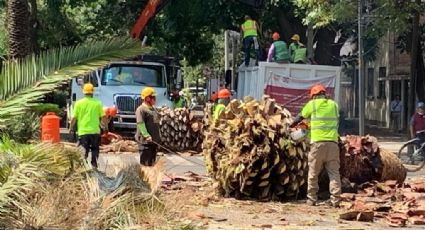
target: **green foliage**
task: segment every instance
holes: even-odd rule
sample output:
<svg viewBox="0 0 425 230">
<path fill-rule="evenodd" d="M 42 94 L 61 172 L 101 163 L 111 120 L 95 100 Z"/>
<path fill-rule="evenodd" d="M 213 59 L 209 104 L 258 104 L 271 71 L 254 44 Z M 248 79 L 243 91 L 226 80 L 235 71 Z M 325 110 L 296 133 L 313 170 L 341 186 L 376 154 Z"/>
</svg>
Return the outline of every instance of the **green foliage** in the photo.
<svg viewBox="0 0 425 230">
<path fill-rule="evenodd" d="M 6 10 L 0 6 L 0 58 L 1 58 L 7 54 L 7 32 L 5 26 L 1 26 L 1 25 L 5 25 L 6 15 Z"/>
<path fill-rule="evenodd" d="M 21 143 L 26 143 L 31 140 L 38 140 L 40 137 L 40 122 L 41 116 L 34 112 L 27 112 L 27 113 L 15 116 L 9 120 L 5 128 L 1 129 L 0 132 L 3 135 L 13 138 L 16 142 Z"/>
<path fill-rule="evenodd" d="M 36 115 L 41 116 L 45 115 L 48 112 L 54 112 L 56 115 L 61 116 L 63 115 L 63 111 L 61 110 L 57 104 L 45 103 L 37 105 L 31 108 L 31 112 L 32 110 Z"/>
<path fill-rule="evenodd" d="M 7 120 L 12 118 L 17 115 L 26 113 L 27 108 L 37 104 L 43 98 L 45 94 L 52 92 L 73 77 L 79 76 L 95 70 L 106 65 L 113 60 L 129 58 L 139 55 L 144 51 L 135 42 L 127 38 L 108 39 L 110 40 L 86 42 L 74 47 L 69 47 L 51 50 L 43 53 L 38 56 L 31 56 L 17 62 L 8 61 L 4 63 L 0 77 L 0 99 L 6 100 L 0 104 L 0 126 L 7 124 Z"/>
</svg>

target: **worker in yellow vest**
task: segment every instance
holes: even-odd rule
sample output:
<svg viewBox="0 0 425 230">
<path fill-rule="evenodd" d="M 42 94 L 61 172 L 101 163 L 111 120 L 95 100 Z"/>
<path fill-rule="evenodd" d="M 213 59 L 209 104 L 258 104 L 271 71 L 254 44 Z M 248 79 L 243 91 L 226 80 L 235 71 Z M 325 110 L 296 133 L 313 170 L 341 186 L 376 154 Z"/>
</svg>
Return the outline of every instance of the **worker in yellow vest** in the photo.
<svg viewBox="0 0 425 230">
<path fill-rule="evenodd" d="M 216 106 L 215 104 L 213 115 L 214 120 L 215 120 L 219 119 L 220 115 L 225 109 L 225 108 L 230 101 L 231 96 L 231 92 L 228 89 L 224 88 L 219 91 L 217 96 L 218 98 L 218 102 Z"/>
<path fill-rule="evenodd" d="M 292 42 L 289 47 L 289 53 L 291 58 L 291 62 L 293 63 L 306 64 L 307 62 L 307 50 L 305 46 L 300 41 L 300 37 L 298 34 L 294 34 L 291 39 L 293 41 Z"/>
<path fill-rule="evenodd" d="M 243 44 L 245 55 L 245 66 L 249 66 L 250 62 L 250 56 L 251 48 L 252 44 L 254 44 L 254 48 L 256 52 L 256 64 L 257 66 L 260 54 L 259 46 L 257 38 L 258 34 L 258 29 L 257 22 L 253 20 L 250 16 L 246 15 L 245 18 L 245 22 L 241 25 L 241 29 L 243 34 Z"/>
<path fill-rule="evenodd" d="M 317 193 L 319 189 L 318 182 L 318 177 L 324 167 L 328 174 L 330 180 L 331 206 L 339 206 L 341 190 L 340 165 L 340 161 L 338 141 L 339 136 L 338 133 L 339 111 L 337 103 L 330 99 L 326 98 L 326 88 L 322 85 L 319 84 L 312 87 L 310 91 L 310 97 L 312 98 L 304 107 L 291 126 L 291 128 L 305 119 L 310 119 L 311 139 L 311 149 L 308 158 L 308 164 L 309 168 L 308 173 L 308 177 L 307 204 L 314 206 L 317 202 Z"/>
<path fill-rule="evenodd" d="M 89 83 L 83 85 L 83 90 L 84 98 L 78 100 L 75 104 L 70 124 L 71 130 L 75 129 L 75 125 L 77 124 L 77 130 L 79 139 L 79 143 L 84 147 L 85 151 L 85 159 L 87 159 L 90 151 L 91 153 L 91 164 L 95 170 L 99 166 L 97 161 L 99 156 L 100 146 L 100 142 L 101 126 L 107 131 L 107 122 L 106 115 L 103 109 L 101 101 L 93 97 L 94 91 L 95 90 L 93 84 Z"/>
</svg>

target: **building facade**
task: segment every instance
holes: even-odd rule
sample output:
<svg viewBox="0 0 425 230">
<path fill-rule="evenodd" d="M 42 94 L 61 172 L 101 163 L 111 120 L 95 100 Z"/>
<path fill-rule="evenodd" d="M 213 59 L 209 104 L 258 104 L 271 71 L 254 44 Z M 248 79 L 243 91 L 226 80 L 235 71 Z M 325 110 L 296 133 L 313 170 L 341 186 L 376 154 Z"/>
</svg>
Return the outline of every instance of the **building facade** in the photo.
<svg viewBox="0 0 425 230">
<path fill-rule="evenodd" d="M 397 36 L 393 33 L 389 33 L 378 42 L 379 48 L 375 60 L 365 64 L 365 87 L 366 103 L 365 116 L 367 125 L 372 126 L 384 127 L 389 128 L 390 124 L 390 104 L 396 95 L 400 96 L 403 105 L 402 120 L 403 129 L 407 127 L 407 99 L 409 87 L 410 57 L 408 53 L 403 53 L 397 47 Z M 342 97 L 343 105 L 341 106 L 347 117 L 354 119 L 358 117 L 358 70 L 353 71 L 346 73 L 346 77 L 342 82 Z"/>
</svg>

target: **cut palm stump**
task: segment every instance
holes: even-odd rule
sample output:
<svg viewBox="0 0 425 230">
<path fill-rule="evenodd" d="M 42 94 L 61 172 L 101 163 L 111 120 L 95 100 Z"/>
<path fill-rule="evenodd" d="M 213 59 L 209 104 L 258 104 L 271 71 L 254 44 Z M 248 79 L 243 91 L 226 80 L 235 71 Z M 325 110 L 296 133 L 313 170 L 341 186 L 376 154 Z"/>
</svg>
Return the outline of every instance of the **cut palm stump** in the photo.
<svg viewBox="0 0 425 230">
<path fill-rule="evenodd" d="M 307 169 L 307 141 L 297 142 L 291 140 L 289 126 L 293 120 L 289 111 L 275 104 L 274 100 L 265 96 L 261 102 L 253 100 L 247 100 L 243 102 L 233 99 L 217 121 L 211 121 L 205 133 L 203 144 L 203 152 L 208 173 L 216 180 L 219 190 L 226 196 L 233 196 L 237 198 L 251 198 L 263 200 L 289 198 L 296 197 L 306 183 Z"/>
<path fill-rule="evenodd" d="M 341 176 L 346 178 L 350 181 L 359 184 L 376 180 L 377 181 L 396 180 L 399 184 L 403 183 L 406 177 L 407 173 L 398 157 L 393 153 L 379 147 L 377 139 L 375 137 L 367 135 L 367 136 L 345 136 L 340 143 L 341 151 L 341 169 L 340 167 Z"/>
<path fill-rule="evenodd" d="M 202 117 L 195 116 L 189 109 L 184 108 L 172 109 L 167 107 L 159 108 L 160 122 L 160 133 L 162 144 L 166 147 L 170 149 L 178 151 L 191 150 L 195 150 L 200 149 L 202 142 L 202 132 L 203 126 Z"/>
</svg>

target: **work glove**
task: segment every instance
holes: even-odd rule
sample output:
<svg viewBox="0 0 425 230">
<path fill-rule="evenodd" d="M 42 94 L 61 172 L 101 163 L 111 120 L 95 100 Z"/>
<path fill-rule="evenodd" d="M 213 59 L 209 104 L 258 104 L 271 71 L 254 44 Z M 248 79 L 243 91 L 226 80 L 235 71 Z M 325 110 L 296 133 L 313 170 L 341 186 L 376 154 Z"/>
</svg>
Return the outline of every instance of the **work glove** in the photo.
<svg viewBox="0 0 425 230">
<path fill-rule="evenodd" d="M 151 136 L 147 136 L 149 137 L 145 137 L 145 141 L 148 143 L 154 142 L 153 141 Z"/>
<path fill-rule="evenodd" d="M 288 127 L 293 128 L 301 122 L 304 118 L 302 116 L 298 115 L 290 125 L 290 126 Z"/>
</svg>

